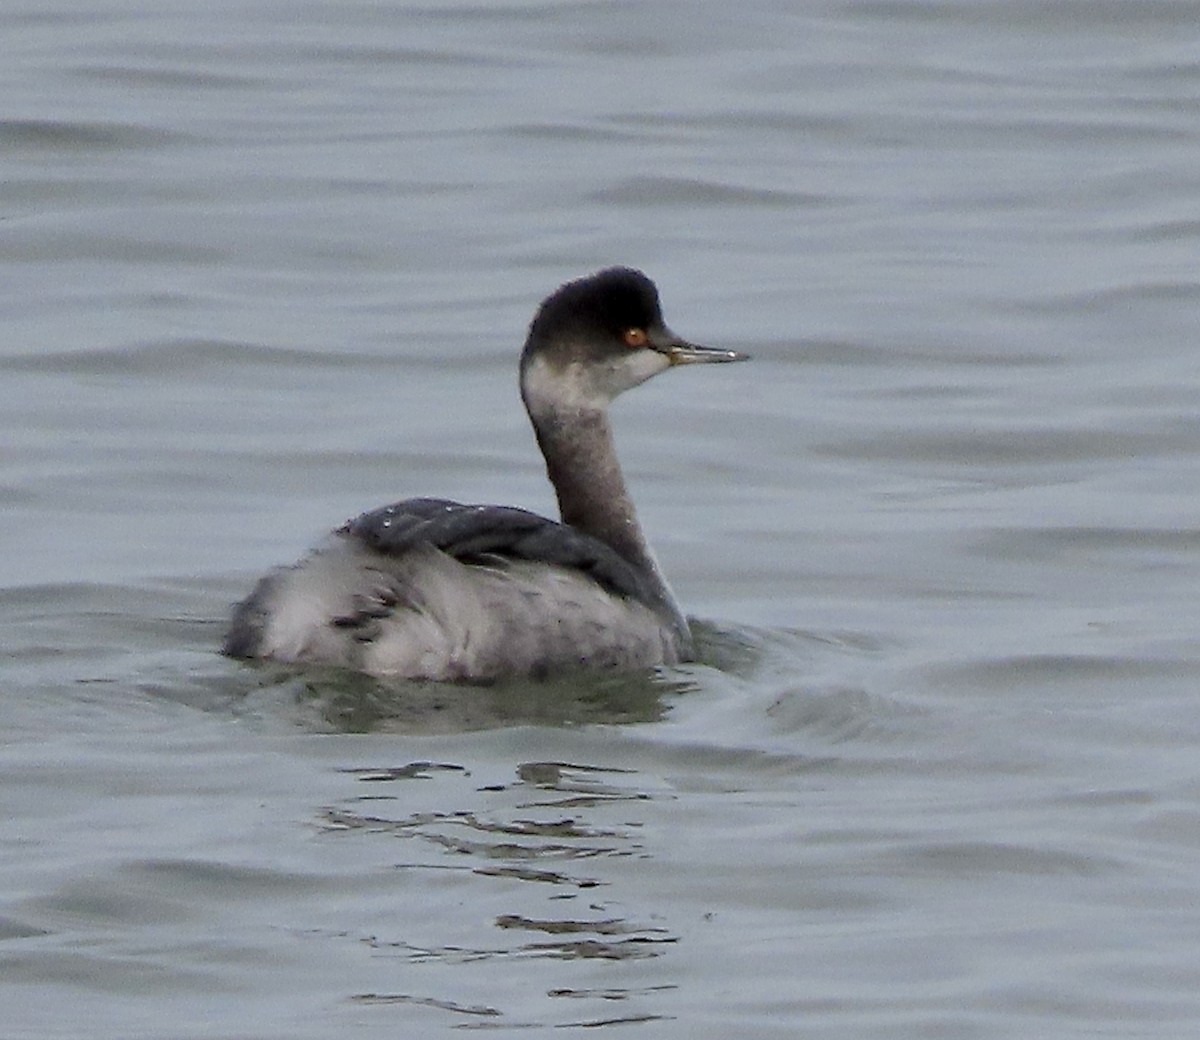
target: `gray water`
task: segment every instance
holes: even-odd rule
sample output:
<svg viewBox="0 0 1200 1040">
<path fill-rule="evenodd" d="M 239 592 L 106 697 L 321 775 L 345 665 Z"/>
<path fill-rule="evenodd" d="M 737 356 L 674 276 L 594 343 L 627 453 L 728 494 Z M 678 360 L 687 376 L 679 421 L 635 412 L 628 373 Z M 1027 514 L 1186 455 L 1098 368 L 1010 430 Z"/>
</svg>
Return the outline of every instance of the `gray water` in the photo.
<svg viewBox="0 0 1200 1040">
<path fill-rule="evenodd" d="M 1170 0 L 785 2 L 200 3 L 159 0 L 14 0 L 0 15 L 0 1035 L 9 1038 L 433 1037 L 464 1029 L 642 1037 L 1195 1037 L 1200 1026 L 1200 645 L 1197 638 L 1200 516 L 1200 7 Z M 247 667 L 216 654 L 229 606 L 255 579 L 358 511 L 418 493 L 554 509 L 515 391 L 515 360 L 533 307 L 561 281 L 616 262 L 641 266 L 659 282 L 668 321 L 690 339 L 754 353 L 753 364 L 672 373 L 621 400 L 614 416 L 627 473 L 652 542 L 700 633 L 703 661 L 662 674 L 477 689 L 376 685 L 350 676 Z"/>
</svg>

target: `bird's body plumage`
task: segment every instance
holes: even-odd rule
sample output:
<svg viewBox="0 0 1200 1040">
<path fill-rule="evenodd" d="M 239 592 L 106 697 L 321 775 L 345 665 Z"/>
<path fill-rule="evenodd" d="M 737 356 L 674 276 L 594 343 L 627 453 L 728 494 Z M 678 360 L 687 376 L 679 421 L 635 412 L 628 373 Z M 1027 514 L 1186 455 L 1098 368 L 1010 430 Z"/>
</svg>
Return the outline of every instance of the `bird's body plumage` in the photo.
<svg viewBox="0 0 1200 1040">
<path fill-rule="evenodd" d="M 373 674 L 444 680 L 494 679 L 548 674 L 581 665 L 634 668 L 676 663 L 691 650 L 685 631 L 661 625 L 657 588 L 609 546 L 560 523 L 515 508 L 465 505 L 444 500 L 414 499 L 373 511 L 348 522 L 300 564 L 268 574 L 236 611 L 225 651 L 233 656 L 331 664 Z"/>
</svg>

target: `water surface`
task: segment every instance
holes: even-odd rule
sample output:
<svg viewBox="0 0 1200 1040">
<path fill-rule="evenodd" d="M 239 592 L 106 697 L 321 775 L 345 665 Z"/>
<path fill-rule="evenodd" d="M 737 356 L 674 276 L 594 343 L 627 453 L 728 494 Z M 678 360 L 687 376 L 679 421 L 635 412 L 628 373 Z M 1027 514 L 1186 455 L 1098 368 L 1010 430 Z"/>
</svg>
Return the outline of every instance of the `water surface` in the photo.
<svg viewBox="0 0 1200 1040">
<path fill-rule="evenodd" d="M 965 2 L 404 4 L 38 0 L 0 13 L 0 545 L 0 983 L 6 1036 L 37 1038 L 427 1036 L 465 1029 L 686 1037 L 1189 1036 L 1200 1021 L 1200 724 L 1196 708 L 1200 501 L 1200 306 L 1200 79 L 1193 4 Z M 644 267 L 661 285 L 668 321 L 690 339 L 754 353 L 754 364 L 671 374 L 622 400 L 614 415 L 627 474 L 660 559 L 700 631 L 702 661 L 664 674 L 463 690 L 244 666 L 216 655 L 228 607 L 260 574 L 358 511 L 418 493 L 554 509 L 515 391 L 515 360 L 533 307 L 560 281 L 617 262 Z"/>
</svg>

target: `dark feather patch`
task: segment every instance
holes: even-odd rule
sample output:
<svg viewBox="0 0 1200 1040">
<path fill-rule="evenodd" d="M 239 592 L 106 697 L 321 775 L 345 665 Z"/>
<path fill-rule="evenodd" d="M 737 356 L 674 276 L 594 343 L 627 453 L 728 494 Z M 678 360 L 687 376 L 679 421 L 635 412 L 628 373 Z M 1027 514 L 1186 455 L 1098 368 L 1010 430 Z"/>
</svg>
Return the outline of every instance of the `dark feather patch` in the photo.
<svg viewBox="0 0 1200 1040">
<path fill-rule="evenodd" d="M 376 509 L 347 522 L 339 531 L 386 555 L 400 555 L 419 544 L 428 544 L 465 563 L 485 562 L 487 557 L 516 559 L 553 565 L 582 572 L 604 588 L 652 607 L 659 607 L 654 586 L 632 565 L 608 545 L 567 526 L 522 509 L 491 505 L 469 505 L 441 499 L 417 498 Z"/>
</svg>

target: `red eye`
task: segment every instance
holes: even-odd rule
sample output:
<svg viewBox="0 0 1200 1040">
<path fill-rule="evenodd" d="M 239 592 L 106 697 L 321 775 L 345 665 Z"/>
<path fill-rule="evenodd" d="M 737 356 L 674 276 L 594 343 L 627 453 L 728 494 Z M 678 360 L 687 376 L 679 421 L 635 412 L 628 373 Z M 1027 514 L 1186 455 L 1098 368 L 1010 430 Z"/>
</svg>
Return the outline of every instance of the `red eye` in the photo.
<svg viewBox="0 0 1200 1040">
<path fill-rule="evenodd" d="M 627 330 L 624 334 L 624 341 L 628 347 L 635 349 L 644 348 L 648 343 L 648 336 L 645 330 L 639 327 L 635 327 Z"/>
</svg>

